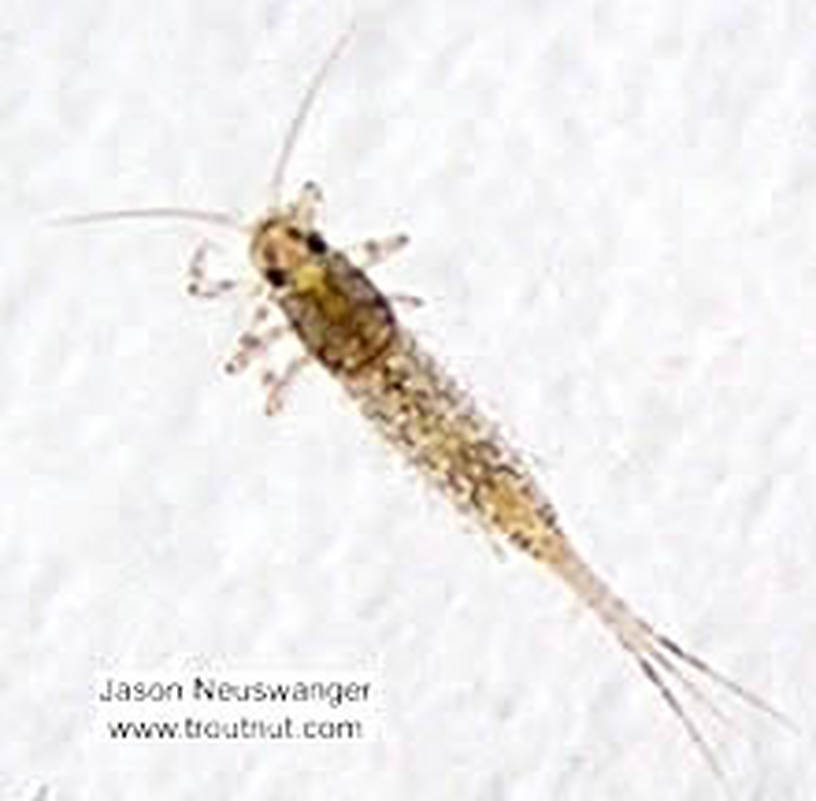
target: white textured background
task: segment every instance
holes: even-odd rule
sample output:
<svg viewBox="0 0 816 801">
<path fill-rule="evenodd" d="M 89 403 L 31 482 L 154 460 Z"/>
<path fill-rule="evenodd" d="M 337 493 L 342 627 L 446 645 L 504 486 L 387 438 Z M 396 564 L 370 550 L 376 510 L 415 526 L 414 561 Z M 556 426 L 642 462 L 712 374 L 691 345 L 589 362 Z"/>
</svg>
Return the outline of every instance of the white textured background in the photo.
<svg viewBox="0 0 816 801">
<path fill-rule="evenodd" d="M 0 798 L 111 799 L 355 800 L 710 799 L 720 791 L 681 730 L 613 641 L 549 577 L 515 557 L 502 561 L 376 441 L 339 391 L 316 370 L 302 380 L 279 419 L 265 420 L 254 379 L 226 379 L 219 369 L 240 319 L 230 304 L 200 304 L 182 294 L 182 270 L 203 229 L 195 225 L 144 222 L 55 230 L 43 222 L 55 213 L 162 204 L 254 210 L 262 207 L 277 148 L 307 81 L 356 10 L 358 31 L 321 94 L 289 171 L 289 190 L 311 176 L 326 189 L 331 242 L 407 229 L 412 248 L 376 273 L 383 286 L 426 298 L 408 322 L 533 458 L 579 548 L 640 612 L 797 718 L 799 739 L 730 703 L 734 724 L 726 727 L 694 709 L 717 742 L 736 797 L 752 801 L 814 798 L 816 779 L 810 732 L 816 722 L 816 502 L 816 337 L 816 10 L 811 2 L 717 2 L 349 2 L 6 0 L 0 24 L 0 333 Z M 373 669 L 380 674 L 386 717 L 380 742 L 345 745 L 106 745 L 91 734 L 92 683 L 100 670 L 135 669 Z"/>
</svg>

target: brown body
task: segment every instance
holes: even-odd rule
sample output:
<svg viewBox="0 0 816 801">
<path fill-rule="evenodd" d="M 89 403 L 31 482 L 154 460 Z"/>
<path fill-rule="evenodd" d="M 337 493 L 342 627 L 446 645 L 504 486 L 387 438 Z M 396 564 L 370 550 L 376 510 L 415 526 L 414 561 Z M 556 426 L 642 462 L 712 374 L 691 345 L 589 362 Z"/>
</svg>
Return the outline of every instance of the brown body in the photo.
<svg viewBox="0 0 816 801">
<path fill-rule="evenodd" d="M 322 197 L 316 184 L 306 183 L 296 201 L 286 207 L 278 205 L 284 169 L 298 133 L 319 85 L 350 34 L 350 30 L 337 43 L 312 82 L 288 130 L 273 181 L 273 208 L 251 226 L 250 259 L 257 273 L 256 294 L 262 296 L 250 326 L 239 338 L 238 348 L 226 365 L 228 372 L 239 372 L 284 334 L 294 331 L 306 353 L 291 362 L 281 377 L 266 369 L 261 378 L 268 391 L 267 412 L 279 409 L 281 393 L 303 366 L 316 361 L 338 380 L 379 432 L 448 498 L 485 527 L 557 574 L 598 617 L 632 656 L 679 720 L 714 772 L 723 779 L 715 754 L 669 684 L 673 681 L 698 701 L 713 706 L 693 679 L 704 676 L 789 726 L 789 722 L 762 700 L 682 648 L 637 616 L 580 557 L 560 528 L 553 507 L 532 474 L 514 450 L 398 322 L 388 300 L 367 277 L 365 268 L 381 261 L 408 241 L 404 236 L 363 242 L 357 257 L 329 247 L 314 225 Z M 76 216 L 74 222 L 135 217 L 170 216 L 195 219 L 242 229 L 230 214 L 170 208 L 158 208 Z M 213 298 L 238 286 L 236 280 L 209 281 L 203 268 L 207 245 L 199 246 L 190 264 L 190 293 Z M 287 326 L 266 324 L 272 307 L 280 309 L 287 318 Z"/>
<path fill-rule="evenodd" d="M 370 280 L 339 251 L 330 250 L 316 233 L 298 229 L 293 219 L 277 218 L 257 226 L 251 249 L 255 265 L 308 353 L 337 378 L 383 435 L 462 509 L 475 514 L 492 533 L 502 535 L 535 557 L 550 562 L 558 561 L 566 543 L 556 524 L 555 511 L 517 455 L 473 406 L 466 394 L 454 384 L 399 323 L 387 299 Z"/>
<path fill-rule="evenodd" d="M 777 718 L 781 717 L 765 703 L 651 627 L 628 607 L 581 558 L 560 528 L 553 505 L 540 488 L 530 469 L 471 401 L 399 323 L 386 297 L 343 252 L 331 249 L 313 228 L 313 215 L 304 191 L 299 202 L 256 223 L 249 253 L 270 297 L 283 312 L 312 360 L 318 361 L 337 379 L 385 439 L 465 513 L 475 518 L 491 533 L 510 543 L 561 577 L 631 653 L 650 682 L 655 685 L 713 769 L 722 777 L 715 755 L 666 680 L 672 678 L 695 697 L 710 705 L 693 681 L 689 669 L 704 675 Z"/>
<path fill-rule="evenodd" d="M 342 253 L 328 250 L 320 236 L 313 232 L 302 231 L 295 225 L 295 221 L 276 218 L 257 226 L 250 249 L 253 262 L 308 353 L 341 380 L 361 373 L 388 346 L 395 335 L 396 321 L 387 300 L 361 270 L 353 266 Z"/>
</svg>

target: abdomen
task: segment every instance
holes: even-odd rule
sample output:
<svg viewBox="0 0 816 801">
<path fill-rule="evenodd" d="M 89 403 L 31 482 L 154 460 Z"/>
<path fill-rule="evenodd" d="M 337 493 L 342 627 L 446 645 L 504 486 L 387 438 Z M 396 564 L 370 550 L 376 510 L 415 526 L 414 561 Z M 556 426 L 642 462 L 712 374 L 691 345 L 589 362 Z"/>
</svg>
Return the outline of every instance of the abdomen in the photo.
<svg viewBox="0 0 816 801">
<path fill-rule="evenodd" d="M 538 488 L 532 476 L 519 457 L 495 429 L 475 408 L 465 392 L 458 388 L 404 330 L 397 328 L 389 346 L 374 362 L 358 375 L 343 380 L 346 389 L 357 402 L 363 414 L 373 422 L 383 436 L 452 501 L 494 533 L 502 535 L 537 559 L 557 562 L 563 541 L 552 505 Z"/>
</svg>

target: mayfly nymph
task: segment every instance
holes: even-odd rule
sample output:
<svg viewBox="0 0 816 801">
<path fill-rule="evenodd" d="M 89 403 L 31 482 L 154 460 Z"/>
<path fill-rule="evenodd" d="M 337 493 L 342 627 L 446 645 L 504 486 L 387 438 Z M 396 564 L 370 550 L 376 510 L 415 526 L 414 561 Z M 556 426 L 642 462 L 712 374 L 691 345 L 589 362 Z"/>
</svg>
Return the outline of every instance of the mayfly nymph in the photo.
<svg viewBox="0 0 816 801">
<path fill-rule="evenodd" d="M 366 241 L 348 249 L 333 249 L 316 225 L 323 195 L 315 183 L 305 183 L 294 203 L 280 204 L 283 173 L 297 136 L 321 82 L 348 37 L 338 43 L 312 81 L 290 125 L 275 172 L 270 210 L 249 226 L 249 253 L 254 272 L 251 294 L 258 300 L 249 326 L 226 365 L 228 372 L 238 372 L 266 353 L 273 342 L 294 332 L 305 351 L 279 374 L 267 369 L 261 373 L 270 414 L 280 407 L 284 390 L 307 364 L 320 364 L 335 378 L 380 433 L 457 506 L 478 520 L 489 533 L 505 540 L 557 574 L 616 637 L 674 713 L 713 771 L 725 779 L 713 750 L 669 683 L 674 680 L 695 699 L 713 707 L 694 680 L 695 675 L 707 678 L 782 722 L 787 720 L 764 701 L 669 639 L 632 611 L 584 561 L 562 531 L 552 504 L 524 461 L 400 323 L 391 301 L 369 278 L 366 270 L 408 243 L 405 235 Z M 248 230 L 229 215 L 216 212 L 163 208 L 82 215 L 72 221 L 151 216 L 180 216 Z M 235 289 L 239 281 L 208 279 L 205 267 L 207 245 L 198 248 L 191 261 L 189 290 L 196 295 L 213 298 Z M 283 313 L 286 323 L 270 322 L 275 308 Z"/>
</svg>

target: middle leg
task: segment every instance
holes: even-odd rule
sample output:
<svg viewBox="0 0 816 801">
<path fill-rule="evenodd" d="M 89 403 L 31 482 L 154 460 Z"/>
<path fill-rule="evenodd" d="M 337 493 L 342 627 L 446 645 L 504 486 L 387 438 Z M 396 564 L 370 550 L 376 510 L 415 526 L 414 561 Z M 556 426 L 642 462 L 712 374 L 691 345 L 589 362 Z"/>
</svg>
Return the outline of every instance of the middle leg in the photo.
<svg viewBox="0 0 816 801">
<path fill-rule="evenodd" d="M 271 344 L 290 332 L 290 327 L 285 324 L 267 325 L 264 329 L 263 324 L 268 320 L 270 309 L 268 303 L 262 302 L 255 309 L 249 325 L 239 336 L 236 349 L 224 365 L 224 369 L 231 374 L 235 374 L 244 370 L 252 360 L 266 352 Z"/>
</svg>

